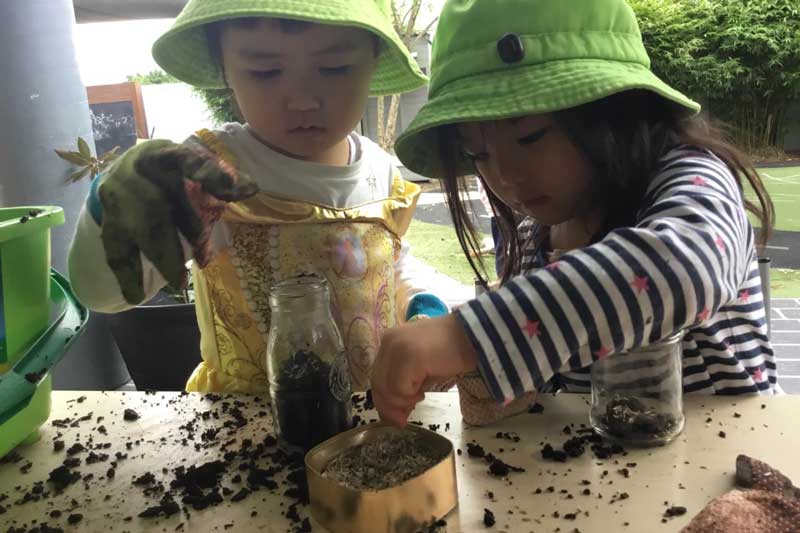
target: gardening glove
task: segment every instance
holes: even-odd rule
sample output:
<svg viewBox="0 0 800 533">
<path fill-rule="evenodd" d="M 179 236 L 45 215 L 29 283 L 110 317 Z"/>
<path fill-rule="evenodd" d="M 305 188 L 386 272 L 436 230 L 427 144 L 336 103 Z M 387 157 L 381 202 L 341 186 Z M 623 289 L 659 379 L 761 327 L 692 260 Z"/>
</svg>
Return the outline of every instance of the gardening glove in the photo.
<svg viewBox="0 0 800 533">
<path fill-rule="evenodd" d="M 712 501 L 683 529 L 681 533 L 786 533 L 798 531 L 800 520 L 800 489 L 796 488 L 788 478 L 765 463 L 740 454 L 736 460 L 736 486 L 747 490 L 735 489 Z"/>
<path fill-rule="evenodd" d="M 536 392 L 529 392 L 504 405 L 497 402 L 491 395 L 479 371 L 473 371 L 458 377 L 456 384 L 459 394 L 460 407 L 463 420 L 468 424 L 474 426 L 483 426 L 492 424 L 506 418 L 526 411 L 536 401 Z"/>
<path fill-rule="evenodd" d="M 170 285 L 184 287 L 187 280 L 186 261 L 178 232 L 192 248 L 194 261 L 202 268 L 210 261 L 210 237 L 212 226 L 220 217 L 227 202 L 242 201 L 258 192 L 257 185 L 248 177 L 238 172 L 198 142 L 179 145 L 169 141 L 155 140 L 135 145 L 124 154 L 101 176 L 97 193 L 102 209 L 101 236 L 109 266 L 116 276 L 124 297 L 131 304 L 139 304 L 145 299 L 140 251 L 147 257 Z"/>
</svg>

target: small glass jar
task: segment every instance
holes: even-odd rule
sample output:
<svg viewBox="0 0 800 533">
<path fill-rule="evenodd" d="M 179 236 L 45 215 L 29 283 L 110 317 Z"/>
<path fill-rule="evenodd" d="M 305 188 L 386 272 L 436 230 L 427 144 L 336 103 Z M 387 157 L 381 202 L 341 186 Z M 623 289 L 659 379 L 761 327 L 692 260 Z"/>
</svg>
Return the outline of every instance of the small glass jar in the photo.
<svg viewBox="0 0 800 533">
<path fill-rule="evenodd" d="M 600 434 L 619 443 L 637 446 L 660 446 L 670 442 L 682 432 L 684 426 L 682 370 L 682 332 L 660 342 L 621 353 L 594 362 L 591 368 L 592 402 L 590 420 L 593 427 Z"/>
<path fill-rule="evenodd" d="M 316 275 L 304 275 L 275 283 L 271 286 L 270 299 L 271 319 L 267 353 L 267 367 L 270 386 L 271 406 L 277 435 L 283 447 L 291 451 L 307 451 L 318 444 L 351 427 L 352 402 L 350 381 L 346 356 L 341 336 L 331 314 L 328 284 L 324 278 Z"/>
</svg>

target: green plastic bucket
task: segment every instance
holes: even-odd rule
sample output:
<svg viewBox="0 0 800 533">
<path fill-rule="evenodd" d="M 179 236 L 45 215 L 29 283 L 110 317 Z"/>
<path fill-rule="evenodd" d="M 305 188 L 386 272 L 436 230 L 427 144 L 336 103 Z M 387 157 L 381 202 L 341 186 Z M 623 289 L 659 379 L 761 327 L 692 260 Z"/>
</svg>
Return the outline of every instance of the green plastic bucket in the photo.
<svg viewBox="0 0 800 533">
<path fill-rule="evenodd" d="M 48 327 L 50 315 L 49 278 L 51 257 L 50 240 L 50 228 L 64 223 L 64 213 L 60 207 L 30 208 L 0 208 L 0 374 L 6 373 L 21 354 L 23 348 L 36 339 Z"/>
<path fill-rule="evenodd" d="M 89 315 L 72 294 L 67 279 L 50 269 L 50 229 L 64 222 L 63 210 L 57 207 L 0 208 L 0 458 L 21 443 L 32 442 L 38 438 L 38 429 L 49 417 L 51 384 L 50 371 L 82 330 Z"/>
</svg>

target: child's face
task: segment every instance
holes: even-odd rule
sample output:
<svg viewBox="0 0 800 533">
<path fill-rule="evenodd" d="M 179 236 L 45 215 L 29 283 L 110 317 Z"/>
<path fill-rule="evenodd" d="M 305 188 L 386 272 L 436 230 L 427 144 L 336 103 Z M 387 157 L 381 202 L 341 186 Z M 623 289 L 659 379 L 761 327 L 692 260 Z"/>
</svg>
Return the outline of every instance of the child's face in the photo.
<svg viewBox="0 0 800 533">
<path fill-rule="evenodd" d="M 464 153 L 475 161 L 476 167 L 494 194 L 516 211 L 534 218 L 543 224 L 554 225 L 582 216 L 590 203 L 589 193 L 591 180 L 591 171 L 587 160 L 562 131 L 549 115 L 531 115 L 523 117 L 480 123 L 476 122 L 459 124 L 458 128 Z"/>
<path fill-rule="evenodd" d="M 370 80 L 378 61 L 375 39 L 367 31 L 355 28 L 306 23 L 297 31 L 284 31 L 277 20 L 265 19 L 253 27 L 242 27 L 231 24 L 225 26 L 221 35 L 221 49 L 226 76 L 244 118 L 261 140 L 280 151 L 297 158 L 323 162 L 330 160 L 330 153 L 340 147 L 359 121 L 366 107 Z"/>
</svg>

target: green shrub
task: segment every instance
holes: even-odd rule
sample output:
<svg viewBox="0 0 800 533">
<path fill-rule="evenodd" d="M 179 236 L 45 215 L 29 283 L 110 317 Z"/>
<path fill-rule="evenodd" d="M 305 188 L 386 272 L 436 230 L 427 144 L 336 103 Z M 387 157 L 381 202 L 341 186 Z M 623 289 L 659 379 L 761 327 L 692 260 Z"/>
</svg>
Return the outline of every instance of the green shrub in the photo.
<svg viewBox="0 0 800 533">
<path fill-rule="evenodd" d="M 738 143 L 749 150 L 782 145 L 787 126 L 785 118 L 787 108 L 800 97 L 800 4 L 795 0 L 629 0 L 639 19 L 645 45 L 651 57 L 654 72 L 676 88 L 703 102 L 712 115 L 730 125 Z"/>
</svg>

